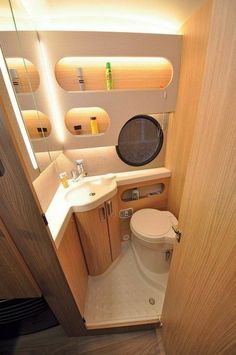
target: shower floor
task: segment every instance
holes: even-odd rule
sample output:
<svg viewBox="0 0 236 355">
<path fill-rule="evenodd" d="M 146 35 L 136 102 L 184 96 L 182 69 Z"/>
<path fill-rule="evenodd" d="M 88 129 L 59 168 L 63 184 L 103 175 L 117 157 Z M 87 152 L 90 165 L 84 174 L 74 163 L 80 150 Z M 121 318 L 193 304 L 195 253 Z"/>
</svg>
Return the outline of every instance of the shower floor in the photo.
<svg viewBox="0 0 236 355">
<path fill-rule="evenodd" d="M 87 297 L 84 317 L 86 321 L 86 326 L 91 329 L 92 328 L 130 323 L 142 322 L 157 322 L 161 315 L 164 298 L 168 275 L 168 273 L 156 275 L 154 281 L 146 276 L 145 270 L 141 269 L 139 264 L 134 254 L 130 241 L 126 241 L 122 243 L 122 251 L 120 256 L 103 275 L 93 277 L 89 276 Z M 149 299 L 154 299 L 155 304 L 150 304 Z"/>
</svg>

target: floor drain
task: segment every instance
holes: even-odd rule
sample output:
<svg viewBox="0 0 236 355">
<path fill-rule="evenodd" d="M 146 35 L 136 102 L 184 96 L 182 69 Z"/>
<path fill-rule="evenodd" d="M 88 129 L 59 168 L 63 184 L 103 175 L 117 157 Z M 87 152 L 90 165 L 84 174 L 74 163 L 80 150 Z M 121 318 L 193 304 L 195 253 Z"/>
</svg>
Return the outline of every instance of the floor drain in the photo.
<svg viewBox="0 0 236 355">
<path fill-rule="evenodd" d="M 149 303 L 152 305 L 156 304 L 155 303 L 155 299 L 153 298 L 149 298 Z"/>
<path fill-rule="evenodd" d="M 94 192 L 89 193 L 90 196 L 93 196 L 97 193 Z"/>
</svg>

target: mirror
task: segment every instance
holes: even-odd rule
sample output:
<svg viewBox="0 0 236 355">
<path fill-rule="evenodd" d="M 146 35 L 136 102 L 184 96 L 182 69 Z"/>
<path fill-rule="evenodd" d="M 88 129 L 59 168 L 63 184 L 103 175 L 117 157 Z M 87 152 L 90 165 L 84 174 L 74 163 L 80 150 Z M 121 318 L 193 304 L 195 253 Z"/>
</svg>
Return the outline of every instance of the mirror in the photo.
<svg viewBox="0 0 236 355">
<path fill-rule="evenodd" d="M 52 156 L 55 157 L 60 154 L 62 147 L 60 146 L 55 147 L 53 143 L 55 133 L 52 126 L 50 111 L 50 105 L 42 78 L 44 71 L 37 32 L 34 28 L 32 20 L 21 2 L 15 1 L 2 0 L 0 6 L 0 41 L 2 50 L 5 57 L 13 87 L 19 104 L 26 129 L 30 138 L 32 147 L 41 173 L 52 161 Z M 51 151 L 56 150 L 56 152 Z"/>
</svg>

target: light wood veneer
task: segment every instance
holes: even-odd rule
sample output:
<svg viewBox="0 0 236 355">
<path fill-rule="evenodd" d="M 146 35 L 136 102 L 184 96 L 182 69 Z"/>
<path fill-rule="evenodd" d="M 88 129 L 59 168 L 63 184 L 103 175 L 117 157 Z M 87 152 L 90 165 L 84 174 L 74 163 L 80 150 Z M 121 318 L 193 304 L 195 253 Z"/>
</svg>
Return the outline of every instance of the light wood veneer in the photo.
<svg viewBox="0 0 236 355">
<path fill-rule="evenodd" d="M 168 85 L 172 78 L 172 66 L 170 62 L 164 58 L 155 59 L 147 61 L 140 59 L 138 62 L 127 57 L 127 61 L 122 61 L 117 58 L 112 58 L 111 63 L 113 86 L 114 89 L 153 89 L 164 88 Z M 85 90 L 106 90 L 106 62 L 110 59 L 104 59 L 104 62 L 95 58 L 84 59 L 81 57 L 69 57 L 61 59 L 56 65 L 55 70 L 56 78 L 60 86 L 67 91 L 79 91 L 79 83 L 76 74 L 76 68 L 82 68 Z"/>
<path fill-rule="evenodd" d="M 113 198 L 100 205 L 99 207 L 89 211 L 76 213 L 76 218 L 80 236 L 88 269 L 90 275 L 95 276 L 103 273 L 121 253 L 121 245 L 120 230 L 118 208 L 118 200 L 116 195 Z"/>
<path fill-rule="evenodd" d="M 77 228 L 74 215 L 73 214 L 67 226 L 62 239 L 58 248 L 58 254 L 61 265 L 71 289 L 82 316 L 84 313 L 85 299 L 86 295 L 88 280 L 88 274 L 83 252 L 81 245 Z"/>
<path fill-rule="evenodd" d="M 88 269 L 90 275 L 95 276 L 100 274 L 104 272 L 109 266 L 112 262 L 112 259 L 110 246 L 109 235 L 107 226 L 105 205 L 103 204 L 97 208 L 86 212 L 75 213 L 79 232 L 85 256 Z"/>
<path fill-rule="evenodd" d="M 235 191 L 236 175 L 236 62 L 236 37 L 235 24 L 236 2 L 229 0 L 224 1 L 214 0 L 213 3 L 206 62 L 198 108 L 192 150 L 190 155 L 181 205 L 179 220 L 179 227 L 183 233 L 181 243 L 174 249 L 163 312 L 163 338 L 167 354 L 171 355 L 179 354 L 192 355 L 207 354 L 211 355 L 218 354 L 232 355 L 236 353 L 236 240 L 236 195 Z M 199 13 L 199 22 L 194 23 L 200 29 L 204 8 L 209 15 L 209 2 Z"/>
<path fill-rule="evenodd" d="M 178 217 L 181 201 L 189 157 L 191 149 L 194 131 L 198 109 L 199 97 L 202 86 L 208 42 L 209 28 L 211 17 L 211 2 L 209 1 L 187 21 L 181 29 L 183 36 L 183 42 L 181 66 L 181 72 L 179 84 L 176 108 L 175 112 L 171 115 L 168 125 L 166 153 L 166 157 L 165 166 L 170 169 L 172 174 L 170 183 L 168 201 L 168 209 Z"/>
</svg>

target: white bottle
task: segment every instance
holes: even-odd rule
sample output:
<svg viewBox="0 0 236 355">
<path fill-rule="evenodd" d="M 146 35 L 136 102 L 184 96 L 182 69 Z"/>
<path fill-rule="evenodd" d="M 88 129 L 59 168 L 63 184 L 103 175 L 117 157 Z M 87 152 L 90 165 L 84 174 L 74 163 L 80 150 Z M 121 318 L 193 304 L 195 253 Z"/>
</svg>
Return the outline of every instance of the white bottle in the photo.
<svg viewBox="0 0 236 355">
<path fill-rule="evenodd" d="M 82 72 L 82 68 L 77 68 L 77 76 L 79 83 L 80 91 L 84 91 L 84 81 Z"/>
<path fill-rule="evenodd" d="M 139 200 L 139 190 L 136 188 L 132 190 L 132 200 Z"/>
</svg>

